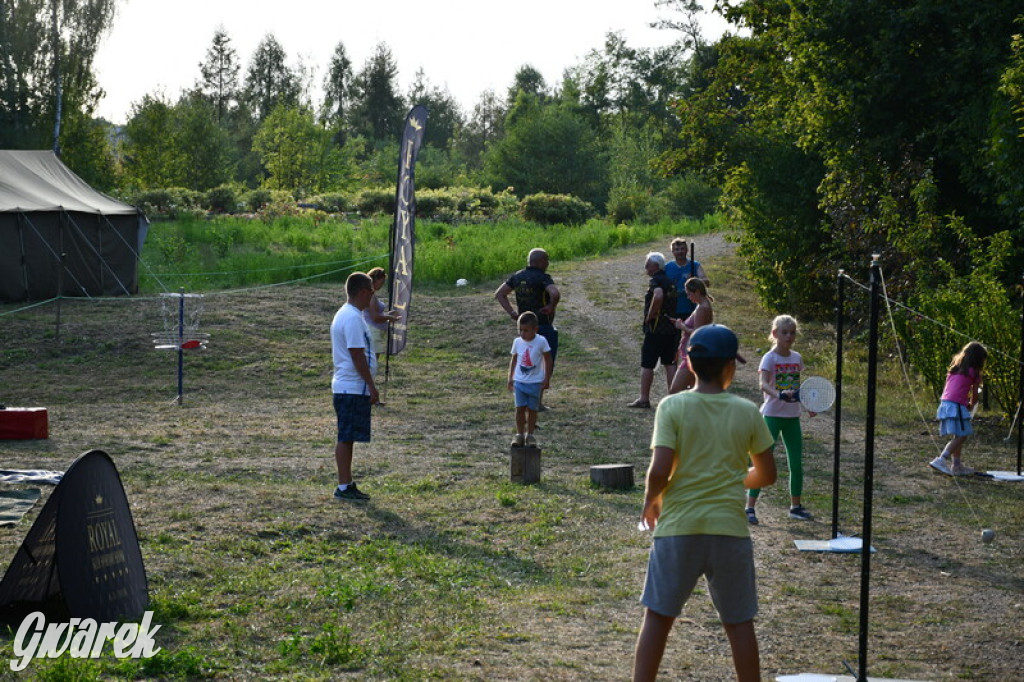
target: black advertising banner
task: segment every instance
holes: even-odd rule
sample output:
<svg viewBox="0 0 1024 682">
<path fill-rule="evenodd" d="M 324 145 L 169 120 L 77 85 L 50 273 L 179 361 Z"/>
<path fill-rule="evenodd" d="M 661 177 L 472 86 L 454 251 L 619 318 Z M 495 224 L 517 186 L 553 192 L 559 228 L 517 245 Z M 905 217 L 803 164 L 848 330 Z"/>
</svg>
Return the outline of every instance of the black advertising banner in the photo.
<svg viewBox="0 0 1024 682">
<path fill-rule="evenodd" d="M 10 622 L 38 609 L 59 617 L 91 618 L 99 622 L 139 619 L 148 608 L 148 584 L 133 520 L 119 475 L 110 457 L 99 449 L 82 454 L 69 468 L 41 511 L 0 583 L 0 615 Z"/>
<path fill-rule="evenodd" d="M 389 355 L 395 355 L 405 348 L 408 324 L 409 305 L 411 300 L 415 230 L 415 200 L 414 171 L 416 159 L 423 139 L 427 118 L 427 109 L 420 104 L 411 110 L 406 119 L 400 150 L 395 215 L 391 233 L 390 254 L 390 274 L 391 289 L 389 307 L 398 312 L 401 317 L 390 326 L 389 339 Z"/>
</svg>

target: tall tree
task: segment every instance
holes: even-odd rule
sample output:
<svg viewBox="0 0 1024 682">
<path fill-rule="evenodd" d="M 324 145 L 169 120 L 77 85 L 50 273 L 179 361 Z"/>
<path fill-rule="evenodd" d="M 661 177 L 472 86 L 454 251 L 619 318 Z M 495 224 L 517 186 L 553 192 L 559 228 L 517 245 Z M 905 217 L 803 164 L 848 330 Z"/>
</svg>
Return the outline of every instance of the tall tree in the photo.
<svg viewBox="0 0 1024 682">
<path fill-rule="evenodd" d="M 539 99 L 543 99 L 548 95 L 546 82 L 541 72 L 531 65 L 525 64 L 519 68 L 514 76 L 512 85 L 508 89 L 506 97 L 506 104 L 511 110 L 520 93 L 524 92 Z"/>
<path fill-rule="evenodd" d="M 514 108 L 518 113 L 513 121 L 510 113 L 504 138 L 495 144 L 488 153 L 485 162 L 485 171 L 492 187 L 499 190 L 512 186 L 519 197 L 539 192 L 571 194 L 602 208 L 607 198 L 608 182 L 606 157 L 597 132 L 586 120 L 564 103 L 541 103 L 526 92 L 521 92 Z"/>
<path fill-rule="evenodd" d="M 131 186 L 139 188 L 158 188 L 174 186 L 180 157 L 180 153 L 174 141 L 175 136 L 172 106 L 163 96 L 148 94 L 132 105 L 130 117 L 124 128 L 124 136 L 122 166 L 125 181 Z"/>
<path fill-rule="evenodd" d="M 201 78 L 197 85 L 198 89 L 214 107 L 217 122 L 223 123 L 232 106 L 237 100 L 239 92 L 238 79 L 241 67 L 236 50 L 231 45 L 231 40 L 223 26 L 219 26 L 216 30 L 211 44 L 206 53 L 205 60 L 199 64 Z"/>
<path fill-rule="evenodd" d="M 352 95 L 353 85 L 353 74 L 352 63 L 343 44 L 339 42 L 332 53 L 323 85 L 324 95 L 322 120 L 330 127 L 341 129 L 345 121 Z"/>
<path fill-rule="evenodd" d="M 482 168 L 484 155 L 488 148 L 504 135 L 504 121 L 507 111 L 503 102 L 494 91 L 489 89 L 482 93 L 463 129 L 457 140 L 457 149 L 469 168 L 476 171 Z"/>
<path fill-rule="evenodd" d="M 404 103 L 398 91 L 397 81 L 398 67 L 389 48 L 383 43 L 379 43 L 372 54 L 354 80 L 354 93 L 351 114 L 351 124 L 355 132 L 372 141 L 389 141 L 397 139 L 406 112 Z"/>
<path fill-rule="evenodd" d="M 48 80 L 46 76 L 47 51 L 40 48 L 46 45 L 46 26 L 40 19 L 44 3 L 40 0 L 34 1 L 24 0 L 20 2 L 0 2 L 0 145 L 4 148 L 22 148 L 39 146 L 38 122 L 46 105 L 44 92 L 38 87 Z"/>
<path fill-rule="evenodd" d="M 421 68 L 417 73 L 408 95 L 409 106 L 424 105 L 428 111 L 428 124 L 424 134 L 423 143 L 439 149 L 447 149 L 460 132 L 464 124 L 464 118 L 458 103 L 448 89 L 431 85 Z"/>
<path fill-rule="evenodd" d="M 267 34 L 258 45 L 251 60 L 246 75 L 242 97 L 257 121 L 263 121 L 278 105 L 295 106 L 299 104 L 300 84 L 297 74 L 286 64 L 286 54 L 282 46 L 272 34 Z"/>
<path fill-rule="evenodd" d="M 268 176 L 264 184 L 269 188 L 287 190 L 299 198 L 331 190 L 343 189 L 350 183 L 354 173 L 354 165 L 348 150 L 338 148 L 332 138 L 330 131 L 317 123 L 312 111 L 305 107 L 287 107 L 281 104 L 264 120 L 254 139 L 253 148 L 261 157 Z"/>
<path fill-rule="evenodd" d="M 215 106 L 201 93 L 194 91 L 183 94 L 173 109 L 172 123 L 174 128 L 173 139 L 178 152 L 178 163 L 175 184 L 197 190 L 206 190 L 231 181 L 233 168 L 231 139 L 225 127 L 218 122 Z"/>
<path fill-rule="evenodd" d="M 0 4 L 0 141 L 5 146 L 23 148 L 47 145 L 60 149 L 61 124 L 69 117 L 91 117 L 102 94 L 93 72 L 93 63 L 100 40 L 112 23 L 116 0 L 8 0 Z M 85 130 L 84 126 L 75 125 L 75 130 Z"/>
</svg>

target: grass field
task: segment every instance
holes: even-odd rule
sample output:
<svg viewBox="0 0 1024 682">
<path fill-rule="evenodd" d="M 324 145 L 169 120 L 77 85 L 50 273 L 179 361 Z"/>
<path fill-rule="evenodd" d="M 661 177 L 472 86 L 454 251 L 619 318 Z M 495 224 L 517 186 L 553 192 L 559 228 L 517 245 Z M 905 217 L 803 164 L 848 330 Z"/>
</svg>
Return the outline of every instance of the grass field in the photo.
<svg viewBox="0 0 1024 682">
<path fill-rule="evenodd" d="M 392 360 L 384 407 L 374 412 L 374 442 L 356 447 L 355 476 L 373 499 L 363 505 L 335 503 L 328 324 L 344 295 L 336 283 L 206 295 L 201 329 L 211 333 L 209 350 L 185 356 L 185 404 L 175 405 L 175 354 L 151 350 L 148 333 L 163 328 L 158 301 L 63 301 L 59 341 L 52 305 L 0 318 L 0 403 L 49 407 L 51 439 L 0 442 L 2 468 L 64 469 L 80 452 L 97 447 L 111 454 L 121 472 L 139 531 L 162 652 L 146 661 L 36 660 L 26 672 L 37 680 L 128 679 L 620 680 L 629 678 L 649 536 L 635 531 L 643 489 L 607 493 L 589 485 L 588 466 L 612 462 L 633 463 L 641 483 L 653 414 L 623 408 L 636 393 L 643 254 L 651 245 L 668 250 L 664 239 L 581 262 L 555 261 L 551 272 L 562 289 L 560 357 L 538 436 L 543 450 L 542 481 L 529 487 L 509 483 L 508 453 L 513 411 L 503 383 L 514 330 L 491 297 L 498 278 L 465 287 L 423 286 L 414 293 L 408 350 Z M 911 400 L 891 359 L 884 366 L 878 430 L 869 669 L 872 675 L 927 680 L 1011 680 L 1019 676 L 1024 579 L 1019 485 L 933 477 L 924 465 L 935 446 L 912 406 L 935 407 L 920 389 Z M 779 448 L 780 482 L 761 498 L 762 525 L 754 531 L 761 606 L 758 626 L 765 677 L 808 671 L 842 674 L 842 660 L 857 663 L 859 557 L 798 553 L 793 539 L 827 539 L 831 501 L 831 416 L 805 421 L 808 523 L 788 520 L 784 456 Z M 664 680 L 732 680 L 727 644 L 707 595 L 699 590 L 676 625 L 663 666 Z M 765 349 L 770 314 L 759 308 L 739 263 L 727 247 L 706 260 L 719 320 L 737 329 L 751 365 L 740 372 L 736 391 L 754 398 L 754 361 Z M 853 343 L 848 358 L 840 517 L 847 532 L 859 531 L 863 452 L 863 344 Z M 967 451 L 969 464 L 1009 469 L 1004 425 L 990 414 Z M 829 375 L 833 343 L 828 326 L 807 324 L 797 344 L 813 372 Z M 12 528 L 0 529 L 0 564 L 10 562 L 36 511 Z M 983 525 L 999 533 L 990 546 L 978 541 Z M 11 657 L 10 634 L 0 640 L 0 661 Z"/>
</svg>

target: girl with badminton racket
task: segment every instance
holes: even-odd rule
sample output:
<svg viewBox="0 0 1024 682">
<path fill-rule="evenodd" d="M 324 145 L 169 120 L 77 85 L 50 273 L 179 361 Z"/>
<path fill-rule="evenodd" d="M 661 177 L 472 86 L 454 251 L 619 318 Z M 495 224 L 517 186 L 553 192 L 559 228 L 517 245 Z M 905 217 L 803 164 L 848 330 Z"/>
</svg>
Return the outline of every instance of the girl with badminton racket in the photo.
<svg viewBox="0 0 1024 682">
<path fill-rule="evenodd" d="M 669 393 L 673 394 L 693 387 L 696 379 L 694 374 L 690 369 L 686 350 L 689 343 L 690 336 L 699 328 L 705 325 L 713 323 L 713 297 L 708 293 L 704 281 L 695 277 L 688 278 L 683 287 L 683 292 L 689 301 L 695 305 L 693 312 L 684 320 L 677 318 L 673 319 L 674 326 L 681 331 L 681 338 L 676 358 L 676 371 L 669 389 Z"/>
<path fill-rule="evenodd" d="M 982 372 L 988 355 L 987 350 L 981 343 L 973 341 L 965 345 L 953 358 L 949 367 L 944 388 L 936 415 L 940 423 L 940 436 L 953 436 L 939 456 L 929 463 L 932 468 L 947 475 L 960 476 L 973 474 L 974 470 L 963 465 L 961 460 L 962 448 L 967 437 L 973 435 L 972 418 L 972 410 L 977 400 L 982 380 Z"/>
<path fill-rule="evenodd" d="M 801 355 L 792 348 L 797 335 L 797 320 L 789 315 L 778 315 L 773 321 L 769 338 L 773 348 L 762 357 L 759 367 L 759 384 L 764 400 L 760 410 L 768 426 L 773 439 L 777 441 L 781 434 L 786 449 L 790 478 L 789 484 L 791 500 L 789 515 L 793 519 L 812 520 L 812 515 L 802 506 L 801 499 L 803 487 L 802 433 L 800 422 L 802 406 L 799 400 L 800 374 L 804 367 Z M 760 489 L 748 490 L 745 512 L 750 525 L 758 524 L 755 508 Z"/>
</svg>

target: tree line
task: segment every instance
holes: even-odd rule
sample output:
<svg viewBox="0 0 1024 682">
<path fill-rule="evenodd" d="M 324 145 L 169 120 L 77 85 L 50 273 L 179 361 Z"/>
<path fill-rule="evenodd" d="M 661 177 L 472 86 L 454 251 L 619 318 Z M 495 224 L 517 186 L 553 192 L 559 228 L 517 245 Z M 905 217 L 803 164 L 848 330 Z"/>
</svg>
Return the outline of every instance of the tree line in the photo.
<svg viewBox="0 0 1024 682">
<path fill-rule="evenodd" d="M 651 162 L 671 146 L 680 126 L 670 103 L 692 89 L 694 35 L 666 24 L 669 46 L 651 49 L 634 48 L 615 32 L 578 64 L 566 69 L 561 82 L 550 85 L 532 65 L 522 65 L 505 92 L 484 91 L 470 112 L 465 112 L 446 88 L 434 85 L 421 69 L 406 93 L 398 88 L 398 66 L 388 45 L 380 43 L 359 67 L 341 42 L 337 44 L 320 78 L 310 65 L 294 65 L 273 34 L 266 34 L 247 61 L 234 49 L 228 28 L 218 27 L 197 70 L 194 86 L 174 98 L 154 91 L 133 104 L 127 122 L 120 128 L 93 116 L 102 93 L 91 73 L 95 43 L 85 52 L 63 42 L 45 40 L 49 8 L 59 5 L 69 26 L 83 11 L 100 11 L 105 24 L 88 31 L 96 42 L 113 20 L 113 0 L 15 0 L 0 7 L 0 43 L 10 55 L 0 76 L 0 107 L 20 124 L 0 130 L 0 143 L 9 148 L 48 148 L 59 97 L 52 86 L 59 66 L 91 76 L 64 87 L 60 147 L 65 162 L 89 182 L 105 190 L 122 192 L 171 187 L 202 191 L 224 185 L 287 191 L 297 198 L 394 183 L 398 136 L 407 110 L 418 103 L 426 106 L 430 115 L 416 176 L 420 187 L 473 186 L 512 191 L 520 197 L 539 192 L 573 195 L 625 221 L 637 217 L 653 220 L 712 211 L 718 192 L 692 173 L 683 178 L 661 177 Z M 686 14 L 692 29 L 700 9 L 696 2 L 664 2 L 666 12 Z"/>
<path fill-rule="evenodd" d="M 733 28 L 713 43 L 700 34 L 701 4 L 693 0 L 656 0 L 667 45 L 637 49 L 615 32 L 550 85 L 535 68 L 524 64 L 504 92 L 485 91 L 469 112 L 420 71 L 405 94 L 397 86 L 398 64 L 383 42 L 359 67 L 339 42 L 320 79 L 309 66 L 294 66 L 271 33 L 244 63 L 223 26 L 215 32 L 192 87 L 174 100 L 153 92 L 134 104 L 128 121 L 119 131 L 92 115 L 102 94 L 91 72 L 95 43 L 114 19 L 112 0 L 17 0 L 0 4 L 0 144 L 8 148 L 49 147 L 61 91 L 63 118 L 58 146 L 70 167 L 100 188 L 121 191 L 174 186 L 200 191 L 226 184 L 283 191 L 300 200 L 311 195 L 393 185 L 399 128 L 410 105 L 425 104 L 431 114 L 417 170 L 418 187 L 485 187 L 495 192 L 569 194 L 588 202 L 616 221 L 655 221 L 719 209 L 738 232 L 757 289 L 768 308 L 815 316 L 831 315 L 835 270 L 864 271 L 869 253 L 883 254 L 892 293 L 918 302 L 947 287 L 996 287 L 1007 300 L 1024 267 L 1024 137 L 1024 56 L 1021 9 L 1015 0 L 971 4 L 956 0 L 718 0 L 712 4 Z"/>
</svg>

